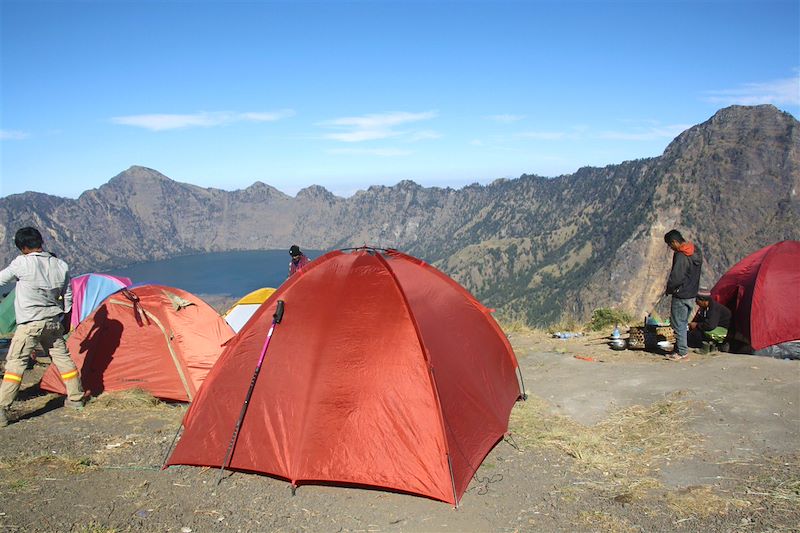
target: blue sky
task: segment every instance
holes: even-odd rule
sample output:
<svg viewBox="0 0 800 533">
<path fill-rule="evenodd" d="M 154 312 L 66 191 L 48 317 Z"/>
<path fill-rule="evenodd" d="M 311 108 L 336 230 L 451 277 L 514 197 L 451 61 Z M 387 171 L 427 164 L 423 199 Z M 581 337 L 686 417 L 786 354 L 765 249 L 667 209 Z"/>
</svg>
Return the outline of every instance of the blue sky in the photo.
<svg viewBox="0 0 800 533">
<path fill-rule="evenodd" d="M 427 186 L 459 186 L 527 173 L 552 176 L 642 157 L 658 156 L 676 135 L 727 105 L 769 103 L 800 117 L 800 1 L 633 1 L 421 2 L 76 1 L 0 0 L 0 159 L 0 197 L 29 190 L 74 198 L 135 164 L 151 167 L 178 181 L 234 191 L 260 180 L 290 194 L 316 183 L 344 197 L 372 184 L 393 184 L 408 178 Z"/>
</svg>

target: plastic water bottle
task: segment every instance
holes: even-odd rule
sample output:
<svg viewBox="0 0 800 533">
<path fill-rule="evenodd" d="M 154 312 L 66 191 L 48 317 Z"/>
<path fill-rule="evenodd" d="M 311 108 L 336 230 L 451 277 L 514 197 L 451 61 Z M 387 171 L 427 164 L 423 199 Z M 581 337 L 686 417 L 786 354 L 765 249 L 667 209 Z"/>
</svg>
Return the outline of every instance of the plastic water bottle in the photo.
<svg viewBox="0 0 800 533">
<path fill-rule="evenodd" d="M 620 333 L 618 325 L 619 324 L 615 324 L 611 337 L 615 339 L 619 338 L 620 337 Z"/>
</svg>

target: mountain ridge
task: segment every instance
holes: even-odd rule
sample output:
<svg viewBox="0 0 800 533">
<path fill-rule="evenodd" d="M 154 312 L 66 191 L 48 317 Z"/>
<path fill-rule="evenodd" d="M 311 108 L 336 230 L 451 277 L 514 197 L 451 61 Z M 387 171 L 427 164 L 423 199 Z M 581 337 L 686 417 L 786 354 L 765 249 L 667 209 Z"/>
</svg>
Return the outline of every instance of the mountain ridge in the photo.
<svg viewBox="0 0 800 533">
<path fill-rule="evenodd" d="M 372 186 L 344 199 L 315 184 L 290 196 L 260 181 L 240 190 L 228 191 L 177 182 L 152 169 L 134 166 L 72 200 L 29 192 L 0 199 L 0 260 L 7 262 L 16 252 L 8 237 L 19 225 L 32 224 L 47 230 L 49 248 L 68 259 L 76 271 L 105 269 L 118 264 L 212 251 L 283 248 L 295 242 L 306 248 L 327 249 L 365 245 L 394 247 L 426 259 L 455 278 L 506 318 L 539 324 L 555 321 L 563 313 L 585 317 L 596 307 L 620 306 L 640 314 L 657 300 L 671 259 L 661 236 L 676 226 L 706 251 L 705 284 L 709 284 L 742 256 L 777 240 L 800 237 L 800 203 L 796 194 L 800 184 L 800 130 L 796 118 L 771 106 L 731 106 L 677 136 L 660 156 L 600 167 L 581 167 L 576 173 L 549 178 L 528 174 L 483 185 L 473 184 L 458 189 L 425 187 L 406 179 L 393 186 Z"/>
</svg>

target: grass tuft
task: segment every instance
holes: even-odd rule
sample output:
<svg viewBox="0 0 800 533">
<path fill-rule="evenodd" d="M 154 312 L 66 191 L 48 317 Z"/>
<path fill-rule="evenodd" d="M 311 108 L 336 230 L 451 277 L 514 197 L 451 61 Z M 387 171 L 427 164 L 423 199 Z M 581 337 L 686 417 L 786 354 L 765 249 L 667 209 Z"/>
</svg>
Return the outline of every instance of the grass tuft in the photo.
<svg viewBox="0 0 800 533">
<path fill-rule="evenodd" d="M 91 404 L 94 409 L 118 410 L 139 409 L 157 409 L 164 408 L 168 405 L 156 398 L 149 393 L 141 389 L 129 389 L 131 390 L 108 392 L 104 393 L 92 400 Z"/>
<path fill-rule="evenodd" d="M 633 406 L 614 413 L 607 419 L 594 426 L 584 426 L 567 417 L 549 413 L 547 402 L 532 396 L 525 402 L 517 405 L 512 412 L 510 427 L 515 436 L 523 446 L 555 448 L 575 459 L 574 468 L 580 472 L 602 474 L 602 479 L 595 484 L 618 492 L 622 491 L 634 498 L 638 492 L 660 485 L 655 479 L 659 465 L 679 456 L 686 456 L 692 453 L 698 438 L 684 429 L 691 415 L 692 405 L 678 394 L 648 406 Z"/>
<path fill-rule="evenodd" d="M 579 514 L 579 525 L 584 526 L 579 529 L 584 530 L 588 527 L 590 531 L 601 531 L 607 533 L 632 533 L 639 532 L 640 528 L 632 526 L 626 519 L 616 517 L 609 513 L 594 510 L 596 511 L 584 511 Z"/>
<path fill-rule="evenodd" d="M 539 330 L 532 327 L 523 321 L 521 320 L 501 320 L 499 324 L 503 332 L 507 334 L 528 334 Z"/>
<path fill-rule="evenodd" d="M 687 517 L 708 517 L 714 515 L 725 515 L 734 508 L 743 508 L 751 506 L 750 501 L 720 496 L 709 486 L 691 486 L 666 494 L 666 500 L 668 505 L 677 515 Z"/>
</svg>

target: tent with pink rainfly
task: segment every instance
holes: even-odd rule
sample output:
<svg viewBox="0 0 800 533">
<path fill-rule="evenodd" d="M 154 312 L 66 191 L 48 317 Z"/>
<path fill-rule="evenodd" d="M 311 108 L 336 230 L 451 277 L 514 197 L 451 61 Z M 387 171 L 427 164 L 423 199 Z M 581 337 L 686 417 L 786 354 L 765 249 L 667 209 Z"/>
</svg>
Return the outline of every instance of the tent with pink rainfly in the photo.
<svg viewBox="0 0 800 533">
<path fill-rule="evenodd" d="M 71 279 L 71 284 L 73 299 L 70 326 L 71 330 L 76 328 L 78 324 L 91 314 L 108 296 L 123 288 L 130 286 L 132 282 L 129 278 L 102 273 L 88 273 Z"/>
</svg>

